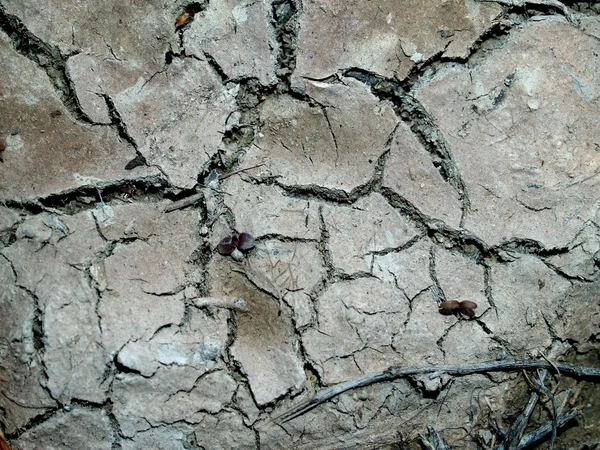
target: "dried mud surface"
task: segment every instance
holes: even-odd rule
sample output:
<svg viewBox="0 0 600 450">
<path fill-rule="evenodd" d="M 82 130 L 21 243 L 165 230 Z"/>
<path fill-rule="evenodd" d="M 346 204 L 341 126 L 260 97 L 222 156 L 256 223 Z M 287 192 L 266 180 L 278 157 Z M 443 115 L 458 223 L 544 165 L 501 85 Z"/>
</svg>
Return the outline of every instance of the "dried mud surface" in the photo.
<svg viewBox="0 0 600 450">
<path fill-rule="evenodd" d="M 419 448 L 419 435 L 433 425 L 453 448 L 494 448 L 527 401 L 529 389 L 521 373 L 417 376 L 349 391 L 282 426 L 271 419 L 327 386 L 395 366 L 453 364 L 536 356 L 598 367 L 600 350 L 600 7 L 584 2 L 523 1 L 259 0 L 254 2 L 149 0 L 67 1 L 0 0 L 0 425 L 12 447 L 18 449 L 245 449 Z M 558 437 L 557 448 L 595 449 L 600 439 L 600 400 L 597 385 L 564 377 L 548 379 L 558 403 L 581 409 L 580 418 Z M 222 237 L 249 231 L 257 245 L 240 262 L 216 252 Z M 475 317 L 439 314 L 436 300 L 476 301 Z M 535 426 L 550 420 L 551 405 L 546 397 L 532 418 Z M 196 201 L 181 209 L 172 207 L 194 194 Z"/>
</svg>

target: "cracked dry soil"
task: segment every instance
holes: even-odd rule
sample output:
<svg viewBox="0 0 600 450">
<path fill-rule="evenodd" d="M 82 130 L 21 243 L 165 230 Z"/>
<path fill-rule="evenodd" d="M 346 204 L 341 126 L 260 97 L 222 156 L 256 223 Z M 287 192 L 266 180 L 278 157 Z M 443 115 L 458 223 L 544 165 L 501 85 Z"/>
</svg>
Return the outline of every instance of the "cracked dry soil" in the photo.
<svg viewBox="0 0 600 450">
<path fill-rule="evenodd" d="M 418 436 L 432 425 L 455 448 L 494 448 L 526 402 L 530 389 L 521 373 L 490 373 L 457 378 L 438 374 L 411 377 L 350 391 L 281 426 L 270 420 L 325 387 L 393 366 L 455 364 L 536 355 L 598 367 L 600 344 L 600 121 L 600 7 L 585 2 L 441 0 L 273 0 L 241 1 L 109 0 L 104 2 L 0 0 L 0 423 L 12 449 L 420 448 Z M 556 448 L 597 448 L 600 440 L 600 397 L 597 385 L 572 379 L 549 377 L 558 403 L 581 409 L 581 416 L 559 435 Z M 241 263 L 217 253 L 216 246 L 223 237 L 245 231 L 255 236 L 257 245 Z M 433 291 L 443 300 L 474 301 L 479 305 L 473 318 L 439 314 Z M 545 397 L 531 420 L 537 426 L 551 418 L 550 402 Z M 244 299 L 247 311 L 210 304 L 228 297 Z M 174 209 L 174 203 L 196 195 L 189 206 Z"/>
</svg>

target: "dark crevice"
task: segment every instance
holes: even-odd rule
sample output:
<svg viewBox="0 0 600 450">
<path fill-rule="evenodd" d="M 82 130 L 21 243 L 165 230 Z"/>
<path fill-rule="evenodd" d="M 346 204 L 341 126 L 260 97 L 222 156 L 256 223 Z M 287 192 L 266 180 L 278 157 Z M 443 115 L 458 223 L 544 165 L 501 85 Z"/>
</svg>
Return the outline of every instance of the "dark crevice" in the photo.
<svg viewBox="0 0 600 450">
<path fill-rule="evenodd" d="M 420 241 L 426 235 L 423 233 L 418 233 L 408 241 L 398 247 L 386 248 L 382 250 L 376 250 L 370 251 L 363 256 L 371 255 L 378 256 L 384 256 L 391 253 L 398 253 L 408 249 Z"/>
<path fill-rule="evenodd" d="M 575 11 L 579 12 L 583 14 L 593 16 L 600 15 L 600 4 L 597 0 L 595 1 L 590 1 L 568 0 L 563 0 L 562 3 Z"/>
<path fill-rule="evenodd" d="M 14 440 L 18 439 L 25 433 L 33 429 L 47 421 L 56 415 L 56 414 L 62 410 L 59 408 L 53 408 L 34 417 L 21 427 L 13 432 L 5 435 L 7 440 Z"/>
<path fill-rule="evenodd" d="M 519 238 L 514 238 L 508 241 L 491 248 L 490 252 L 497 254 L 500 252 L 512 252 L 521 254 L 532 255 L 544 258 L 569 253 L 569 247 L 546 249 L 542 243 L 533 239 Z"/>
<path fill-rule="evenodd" d="M 491 306 L 497 314 L 497 308 L 493 297 L 492 274 L 491 268 L 487 265 L 484 265 L 484 293 L 486 298 Z"/>
<path fill-rule="evenodd" d="M 357 187 L 348 192 L 341 189 L 328 188 L 313 184 L 305 185 L 285 185 L 278 182 L 275 178 L 274 183 L 288 194 L 294 198 L 310 200 L 317 199 L 324 200 L 342 205 L 344 204 L 348 205 L 353 203 L 362 197 L 369 195 L 373 189 L 374 181 L 372 178 L 368 183 Z"/>
<path fill-rule="evenodd" d="M 114 102 L 110 96 L 106 94 L 99 94 L 104 100 L 106 104 L 108 113 L 111 120 L 111 124 L 116 130 L 121 140 L 122 140 L 136 151 L 136 155 L 125 167 L 126 170 L 131 170 L 139 166 L 148 165 L 143 155 L 139 152 L 137 144 L 133 138 L 128 132 L 127 127 L 114 103 Z"/>
<path fill-rule="evenodd" d="M 292 196 L 298 199 L 323 199 L 342 204 L 349 204 L 354 203 L 358 197 L 356 194 L 357 187 L 350 193 L 340 189 L 336 189 L 328 188 L 313 184 L 307 185 L 294 185 L 292 186 L 281 184 L 277 180 L 273 183 Z M 365 191 L 364 187 L 361 191 Z"/>
<path fill-rule="evenodd" d="M 278 68 L 275 72 L 287 89 L 290 85 L 290 78 L 296 66 L 296 43 L 299 26 L 298 22 L 299 10 L 301 7 L 300 0 L 275 0 L 272 4 L 272 11 L 275 30 L 275 36 L 278 43 L 279 49 L 276 59 Z"/>
<path fill-rule="evenodd" d="M 111 122 L 116 128 L 118 132 L 120 138 L 137 150 L 137 144 L 131 135 L 128 133 L 126 125 L 116 107 L 114 102 L 108 94 L 98 94 L 106 101 L 107 108 Z"/>
<path fill-rule="evenodd" d="M 148 376 L 143 374 L 138 370 L 127 366 L 119 362 L 118 357 L 120 350 L 114 355 L 113 362 L 116 372 L 120 373 L 137 375 L 147 379 L 151 378 L 154 374 Z"/>
<path fill-rule="evenodd" d="M 276 240 L 282 243 L 307 243 L 314 244 L 316 240 L 312 238 L 308 238 L 292 237 L 275 233 L 266 234 L 260 236 L 262 237 L 256 239 L 256 243 L 259 243 L 271 240 Z"/>
<path fill-rule="evenodd" d="M 387 150 L 379 156 L 375 164 L 372 177 L 370 181 L 367 185 L 367 190 L 373 192 L 377 192 L 382 187 L 385 167 L 390 154 L 389 146 L 390 142 L 386 143 Z M 394 133 L 392 131 L 391 137 Z"/>
<path fill-rule="evenodd" d="M 379 191 L 386 199 L 390 205 L 397 209 L 402 214 L 412 219 L 415 223 L 420 224 L 425 228 L 430 229 L 432 234 L 438 229 L 442 229 L 444 226 L 441 221 L 433 220 L 419 211 L 414 205 L 391 189 L 382 186 Z"/>
<path fill-rule="evenodd" d="M 2 205 L 8 208 L 16 210 L 21 214 L 39 214 L 47 211 L 47 208 L 38 201 L 36 200 L 23 200 L 19 201 L 3 199 L 0 200 Z"/>
<path fill-rule="evenodd" d="M 223 135 L 220 147 L 210 160 L 209 164 L 205 167 L 199 175 L 199 180 L 206 178 L 213 169 L 220 173 L 233 171 L 247 150 L 254 142 L 255 132 L 259 124 L 259 115 L 257 107 L 265 98 L 273 92 L 273 87 L 263 87 L 257 78 L 246 78 L 234 81 L 240 86 L 236 98 L 238 119 L 237 123 L 230 125 Z"/>
<path fill-rule="evenodd" d="M 0 249 L 4 247 L 8 247 L 12 245 L 17 239 L 16 235 L 16 231 L 21 223 L 18 222 L 9 229 L 4 230 L 0 235 Z"/>
<path fill-rule="evenodd" d="M 486 258 L 493 256 L 496 257 L 490 250 L 486 244 L 480 239 L 466 230 L 456 230 L 439 223 L 437 221 L 432 224 L 427 224 L 430 238 L 439 244 L 444 245 L 445 249 L 456 251 L 466 258 L 473 261 L 477 264 L 483 264 Z"/>
<path fill-rule="evenodd" d="M 411 203 L 389 188 L 382 187 L 379 191 L 386 199 L 390 205 L 397 209 L 400 213 L 409 217 L 417 228 L 424 230 L 429 238 L 438 243 L 444 245 L 447 249 L 456 251 L 465 257 L 472 260 L 477 264 L 483 264 L 486 258 L 492 258 L 497 260 L 501 260 L 498 248 L 490 248 L 481 239 L 464 229 L 454 229 L 448 226 L 443 222 L 439 220 L 431 218 L 423 214 Z"/>
<path fill-rule="evenodd" d="M 46 345 L 44 325 L 44 312 L 42 303 L 35 293 L 24 287 L 20 286 L 31 298 L 34 305 L 34 309 L 32 325 L 33 344 L 36 351 L 38 359 L 41 363 L 44 369 L 44 374 L 47 379 L 47 374 L 46 367 L 44 363 L 44 358 L 46 351 Z"/>
<path fill-rule="evenodd" d="M 431 280 L 433 281 L 433 285 L 432 289 L 435 294 L 436 302 L 438 300 L 445 301 L 447 300 L 443 290 L 437 277 L 436 266 L 436 249 L 435 245 L 430 247 L 429 264 L 429 272 Z"/>
<path fill-rule="evenodd" d="M 229 80 L 229 77 L 224 70 L 218 63 L 214 57 L 208 53 L 207 52 L 203 52 L 203 54 L 207 62 L 212 69 L 219 77 L 223 83 L 224 83 Z"/>
<path fill-rule="evenodd" d="M 484 332 L 489 335 L 491 340 L 495 342 L 505 351 L 512 356 L 518 356 L 518 354 L 512 354 L 515 353 L 511 350 L 511 346 L 510 342 L 496 335 L 487 325 L 484 321 L 479 318 L 474 319 Z"/>
<path fill-rule="evenodd" d="M 42 198 L 37 202 L 41 206 L 36 208 L 36 203 L 26 203 L 22 205 L 30 208 L 32 213 L 41 213 L 45 208 L 52 208 L 69 215 L 96 208 L 96 204 L 100 203 L 109 204 L 114 201 L 126 202 L 126 193 L 133 187 L 134 193 L 129 198 L 134 202 L 142 201 L 146 202 L 155 201 L 164 198 L 170 198 L 175 197 L 166 192 L 166 183 L 161 177 L 151 176 L 144 179 L 130 180 L 123 180 L 115 182 L 100 183 L 96 186 L 85 186 L 76 188 Z M 12 204 L 13 208 L 22 206 L 21 204 Z"/>
<path fill-rule="evenodd" d="M 76 120 L 89 124 L 94 124 L 81 109 L 66 70 L 67 61 L 69 57 L 78 53 L 63 54 L 57 46 L 46 43 L 32 33 L 17 16 L 7 13 L 4 6 L 0 4 L 0 29 L 8 35 L 16 52 L 28 58 L 45 71 L 58 93 L 63 104 Z"/>
<path fill-rule="evenodd" d="M 343 281 L 353 281 L 359 279 L 372 278 L 376 278 L 372 273 L 364 271 L 360 271 L 354 272 L 350 274 L 344 272 L 340 269 L 334 268 L 334 272 L 331 280 L 333 283 Z"/>
<path fill-rule="evenodd" d="M 181 56 L 181 54 L 173 52 L 174 51 L 170 50 L 165 53 L 165 65 L 169 65 L 172 64 L 173 60 L 176 58 L 182 57 Z"/>
<path fill-rule="evenodd" d="M 237 338 L 237 319 L 235 314 L 230 313 L 227 322 L 227 329 L 228 331 L 227 340 L 224 346 L 224 362 L 228 370 L 229 375 L 239 384 L 243 384 L 252 399 L 253 402 L 260 411 L 260 407 L 250 386 L 246 373 L 241 364 L 233 355 L 232 348 Z"/>
<path fill-rule="evenodd" d="M 583 276 L 579 275 L 571 275 L 566 272 L 559 267 L 543 259 L 544 264 L 551 270 L 558 275 L 567 280 L 571 282 L 575 281 L 584 282 L 590 283 L 595 281 L 595 277 L 591 276 L 587 278 Z"/>
<path fill-rule="evenodd" d="M 471 68 L 475 66 L 479 63 L 485 60 L 489 53 L 499 49 L 504 46 L 512 29 L 511 24 L 504 20 L 496 22 L 477 39 L 472 46 L 470 54 L 464 61 Z"/>
<path fill-rule="evenodd" d="M 323 206 L 320 204 L 318 213 L 320 229 L 321 234 L 320 237 L 320 242 L 319 249 L 322 256 L 324 265 L 326 270 L 326 280 L 324 288 L 334 277 L 335 271 L 333 264 L 333 258 L 330 251 L 329 246 L 329 242 L 330 236 L 323 214 Z"/>
<path fill-rule="evenodd" d="M 443 179 L 449 183 L 456 191 L 462 204 L 462 210 L 461 225 L 470 208 L 470 202 L 465 183 L 454 160 L 448 144 L 442 132 L 437 126 L 435 118 L 428 113 L 420 102 L 401 87 L 396 81 L 387 79 L 362 69 L 354 68 L 345 71 L 344 76 L 356 79 L 368 85 L 375 96 L 382 100 L 391 101 L 397 115 L 414 133 L 430 156 L 431 160 Z"/>
<path fill-rule="evenodd" d="M 321 200 L 340 205 L 349 205 L 379 189 L 382 185 L 383 175 L 385 164 L 389 156 L 389 150 L 385 150 L 379 157 L 374 165 L 372 174 L 370 180 L 364 184 L 353 188 L 350 192 L 340 189 L 331 188 L 313 184 L 303 185 L 287 185 L 279 182 L 278 177 L 263 177 L 261 178 L 251 177 L 256 183 L 269 186 L 277 186 L 283 191 L 284 195 L 297 199 L 310 200 Z"/>
<path fill-rule="evenodd" d="M 112 432 L 113 436 L 113 441 L 111 445 L 111 450 L 120 450 L 122 447 L 120 442 L 123 436 L 121 431 L 120 426 L 113 412 L 114 406 L 112 399 L 109 398 L 105 403 L 104 409 L 108 417 Z"/>
<path fill-rule="evenodd" d="M 332 127 L 331 124 L 330 120 L 327 113 L 327 109 L 325 106 L 321 106 L 321 110 L 324 117 L 327 123 L 330 134 L 333 142 L 336 155 L 335 161 L 334 163 L 334 167 L 337 168 L 339 156 L 339 149 L 336 137 Z"/>
</svg>

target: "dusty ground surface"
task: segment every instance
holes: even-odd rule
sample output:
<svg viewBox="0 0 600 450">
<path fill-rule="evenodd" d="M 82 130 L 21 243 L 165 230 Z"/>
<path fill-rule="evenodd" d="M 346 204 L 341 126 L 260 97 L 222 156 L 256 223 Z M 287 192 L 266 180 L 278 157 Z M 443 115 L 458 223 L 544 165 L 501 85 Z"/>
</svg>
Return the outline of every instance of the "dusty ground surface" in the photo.
<svg viewBox="0 0 600 450">
<path fill-rule="evenodd" d="M 392 366 L 455 364 L 543 354 L 555 359 L 598 367 L 599 334 L 600 186 L 600 8 L 586 3 L 529 2 L 347 0 L 228 0 L 189 4 L 171 0 L 48 1 L 4 0 L 0 2 L 0 388 L 0 423 L 11 445 L 19 449 L 359 448 L 416 445 L 417 436 L 432 424 L 455 448 L 495 448 L 495 429 L 505 431 L 528 397 L 528 389 L 520 373 L 413 377 L 349 392 L 280 427 L 268 421 L 324 387 Z M 580 408 L 583 416 L 557 441 L 560 448 L 593 448 L 600 439 L 599 398 L 595 385 L 562 378 L 556 401 Z M 256 236 L 257 246 L 240 263 L 215 251 L 220 239 L 243 230 Z M 434 292 L 442 299 L 478 302 L 475 318 L 439 315 Z M 210 304 L 226 297 L 243 298 L 247 312 Z M 199 194 L 195 204 L 166 213 L 164 209 L 193 194 Z M 538 423 L 548 420 L 549 402 L 545 400 L 534 416 Z M 175 30 L 175 19 L 186 10 L 192 20 Z M 207 182 L 213 169 L 221 178 Z"/>
</svg>

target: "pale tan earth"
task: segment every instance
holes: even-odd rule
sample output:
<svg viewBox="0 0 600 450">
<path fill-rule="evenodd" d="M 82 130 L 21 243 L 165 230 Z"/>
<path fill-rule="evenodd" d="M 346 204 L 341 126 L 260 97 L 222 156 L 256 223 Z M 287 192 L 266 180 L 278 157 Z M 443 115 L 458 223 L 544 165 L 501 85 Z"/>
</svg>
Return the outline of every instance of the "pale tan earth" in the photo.
<svg viewBox="0 0 600 450">
<path fill-rule="evenodd" d="M 271 419 L 326 387 L 393 366 L 424 366 L 543 356 L 599 368 L 600 364 L 600 7 L 586 2 L 441 0 L 281 0 L 184 2 L 172 0 L 0 0 L 0 355 L 0 425 L 13 449 L 256 449 L 419 448 L 431 425 L 455 448 L 495 448 L 529 397 L 529 388 L 520 372 L 477 374 L 458 378 L 439 373 L 372 385 L 343 394 L 280 426 Z M 580 408 L 581 416 L 558 439 L 556 448 L 593 449 L 600 440 L 600 388 L 591 382 L 548 376 L 559 406 Z M 246 231 L 256 237 L 256 247 L 239 263 L 215 250 L 222 237 Z M 434 291 L 443 300 L 476 301 L 475 317 L 439 314 Z M 543 396 L 530 429 L 550 420 L 550 402 Z M 176 30 L 175 19 L 187 9 L 195 12 L 192 21 Z M 175 202 L 196 194 L 196 203 L 165 213 Z"/>
</svg>

